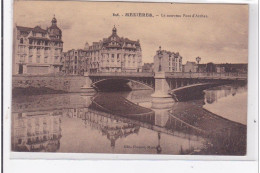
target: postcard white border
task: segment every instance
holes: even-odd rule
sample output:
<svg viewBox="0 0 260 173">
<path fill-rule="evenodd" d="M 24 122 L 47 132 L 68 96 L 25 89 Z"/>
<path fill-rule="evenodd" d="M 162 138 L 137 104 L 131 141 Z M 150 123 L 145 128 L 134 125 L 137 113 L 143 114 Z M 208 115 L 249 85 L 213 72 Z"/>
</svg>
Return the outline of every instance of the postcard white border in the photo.
<svg viewBox="0 0 260 173">
<path fill-rule="evenodd" d="M 258 87 L 259 87 L 257 82 L 259 78 L 258 70 L 259 66 L 258 55 L 258 13 L 258 0 L 244 1 L 232 1 L 230 0 L 226 1 L 196 0 L 196 3 L 238 3 L 249 4 L 249 52 L 248 61 L 249 65 L 248 92 L 248 135 L 247 156 L 191 156 L 169 155 L 152 155 L 130 154 L 91 154 L 83 153 L 85 154 L 63 153 L 24 153 L 10 152 L 11 130 L 10 126 L 11 124 L 11 77 L 11 69 L 12 65 L 11 61 L 12 53 L 12 23 L 13 17 L 12 13 L 13 7 L 13 1 L 5 0 L 4 3 L 4 80 L 3 84 L 4 90 L 4 100 L 3 104 L 4 114 L 1 116 L 4 116 L 4 151 L 5 169 L 10 170 L 19 170 L 15 168 L 34 166 L 30 164 L 38 165 L 40 169 L 44 165 L 52 164 L 53 159 L 63 159 L 58 161 L 53 161 L 56 163 L 63 163 L 60 167 L 64 172 L 68 171 L 66 165 L 67 163 L 80 164 L 74 160 L 84 160 L 84 164 L 86 162 L 96 164 L 89 160 L 87 161 L 84 159 L 98 160 L 106 160 L 117 159 L 117 161 L 122 163 L 119 167 L 124 166 L 124 161 L 118 161 L 118 159 L 125 160 L 131 159 L 138 160 L 180 160 L 178 161 L 168 161 L 164 162 L 166 165 L 170 162 L 174 165 L 178 164 L 187 165 L 189 163 L 196 165 L 206 160 L 217 161 L 222 161 L 217 163 L 225 164 L 230 163 L 234 165 L 233 169 L 239 172 L 243 170 L 248 172 L 248 169 L 243 169 L 245 165 L 250 165 L 252 169 L 255 168 L 255 163 L 258 157 L 258 147 L 257 143 L 258 139 Z M 194 1 L 177 0 L 173 2 L 194 3 Z M 156 0 L 151 1 L 146 0 L 142 2 L 162 2 L 162 1 Z M 151 161 L 141 161 L 145 162 L 156 165 Z M 232 162 L 231 160 L 241 160 L 238 162 Z M 228 162 L 221 162 L 225 160 L 229 160 Z M 212 162 L 207 162 L 210 166 Z M 195 162 L 193 160 L 201 160 Z M 31 169 L 27 168 L 27 172 Z M 172 2 L 170 1 L 163 1 L 164 2 Z M 71 159 L 75 161 L 70 162 Z M 42 164 L 40 167 L 38 163 Z M 41 160 L 43 159 L 49 159 L 47 160 Z M 190 159 L 190 162 L 186 161 Z M 14 167 L 15 164 L 18 167 Z M 34 160 L 27 160 L 32 159 Z"/>
</svg>

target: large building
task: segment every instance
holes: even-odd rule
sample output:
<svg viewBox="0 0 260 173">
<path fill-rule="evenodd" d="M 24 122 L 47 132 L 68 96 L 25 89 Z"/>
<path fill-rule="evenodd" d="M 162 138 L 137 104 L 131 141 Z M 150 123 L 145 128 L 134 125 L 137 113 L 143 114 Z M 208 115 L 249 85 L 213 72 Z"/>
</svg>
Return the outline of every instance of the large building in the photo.
<svg viewBox="0 0 260 173">
<path fill-rule="evenodd" d="M 42 74 L 55 73 L 60 72 L 62 67 L 61 58 L 61 54 L 63 49 L 62 32 L 57 25 L 57 21 L 54 16 L 51 22 L 51 26 L 46 29 L 42 29 L 39 25 L 33 28 L 20 26 L 14 26 L 13 45 L 13 74 Z"/>
<path fill-rule="evenodd" d="M 79 49 L 75 50 L 73 49 L 68 51 L 64 53 L 63 54 L 63 72 L 66 74 L 80 75 L 84 75 L 84 72 L 87 71 L 89 63 L 88 60 L 89 60 L 87 56 L 87 51 L 82 49 Z"/>
<path fill-rule="evenodd" d="M 117 34 L 117 29 L 114 27 L 112 30 L 112 35 L 107 38 L 105 38 L 101 41 L 95 42 L 90 46 L 87 42 L 84 49 L 88 52 L 89 58 L 89 67 L 90 72 L 137 72 L 141 71 L 142 67 L 142 52 L 139 40 L 135 41 L 130 40 L 127 38 L 119 37 Z"/>
<path fill-rule="evenodd" d="M 155 56 L 154 57 L 154 71 L 156 72 L 160 71 L 169 72 L 182 72 L 182 58 L 179 54 L 177 51 L 177 53 L 164 50 L 161 50 L 161 46 L 158 51 L 157 51 Z"/>
</svg>

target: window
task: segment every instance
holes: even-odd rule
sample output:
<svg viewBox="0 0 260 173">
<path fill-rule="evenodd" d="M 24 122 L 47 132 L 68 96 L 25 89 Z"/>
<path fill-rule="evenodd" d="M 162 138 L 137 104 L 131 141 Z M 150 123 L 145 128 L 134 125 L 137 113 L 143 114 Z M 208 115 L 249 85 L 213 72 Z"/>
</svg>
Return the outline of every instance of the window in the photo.
<svg viewBox="0 0 260 173">
<path fill-rule="evenodd" d="M 24 50 L 25 47 L 23 46 L 19 46 L 18 48 L 18 52 L 23 53 L 25 52 L 25 48 Z"/>
<path fill-rule="evenodd" d="M 41 41 L 37 41 L 37 45 L 40 45 L 41 43 Z"/>
<path fill-rule="evenodd" d="M 31 40 L 33 39 L 29 39 L 29 44 L 32 44 L 33 41 Z"/>
<path fill-rule="evenodd" d="M 40 63 L 40 56 L 37 56 L 37 60 L 36 58 L 37 63 Z"/>
<path fill-rule="evenodd" d="M 23 38 L 20 39 L 20 44 L 23 44 Z"/>
<path fill-rule="evenodd" d="M 41 49 L 37 48 L 37 54 L 40 54 L 40 50 Z"/>
<path fill-rule="evenodd" d="M 28 61 L 31 62 L 32 62 L 32 56 L 29 56 L 29 57 Z"/>
<path fill-rule="evenodd" d="M 18 113 L 18 118 L 22 118 L 22 113 Z"/>
<path fill-rule="evenodd" d="M 44 63 L 47 63 L 48 59 L 48 56 L 45 56 L 44 59 Z"/>
<path fill-rule="evenodd" d="M 24 56 L 22 54 L 20 57 L 20 61 L 24 61 Z"/>
<path fill-rule="evenodd" d="M 31 48 L 29 48 L 29 54 L 33 54 L 33 49 Z"/>
</svg>

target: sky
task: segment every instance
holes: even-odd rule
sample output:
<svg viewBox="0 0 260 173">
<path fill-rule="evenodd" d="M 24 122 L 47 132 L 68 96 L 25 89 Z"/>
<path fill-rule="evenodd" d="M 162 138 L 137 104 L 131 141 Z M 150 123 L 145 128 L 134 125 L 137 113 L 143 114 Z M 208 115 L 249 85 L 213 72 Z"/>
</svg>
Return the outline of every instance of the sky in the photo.
<svg viewBox="0 0 260 173">
<path fill-rule="evenodd" d="M 164 51 L 179 52 L 183 59 L 184 64 L 188 61 L 194 61 L 197 56 L 201 57 L 201 63 L 213 62 L 216 63 L 248 63 L 248 5 L 194 4 L 156 3 L 97 2 L 43 1 L 14 1 L 14 24 L 21 26 L 34 27 L 38 25 L 45 29 L 50 26 L 54 13 L 57 20 L 57 25 L 62 31 L 62 39 L 64 43 L 63 49 L 66 51 L 72 49 L 84 48 L 86 41 L 90 44 L 108 37 L 112 34 L 112 29 L 115 24 L 119 37 L 124 37 L 133 40 L 140 40 L 143 62 L 153 62 L 153 58 L 160 45 Z M 125 13 L 151 13 L 153 17 L 126 17 Z M 202 15 L 207 17 L 183 17 L 194 14 Z M 160 17 L 163 15 L 179 15 L 182 17 Z M 112 16 L 118 12 L 121 16 Z"/>
</svg>

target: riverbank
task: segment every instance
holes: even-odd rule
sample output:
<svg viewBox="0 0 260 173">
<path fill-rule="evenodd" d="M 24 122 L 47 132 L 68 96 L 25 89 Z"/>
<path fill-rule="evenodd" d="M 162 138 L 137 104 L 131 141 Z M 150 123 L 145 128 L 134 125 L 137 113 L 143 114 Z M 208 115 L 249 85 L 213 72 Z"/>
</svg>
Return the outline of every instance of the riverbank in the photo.
<svg viewBox="0 0 260 173">
<path fill-rule="evenodd" d="M 60 90 L 55 90 L 50 88 L 42 87 L 37 88 L 35 87 L 26 87 L 28 88 L 15 87 L 14 89 L 13 87 L 12 94 L 13 98 L 24 95 L 29 95 L 27 96 L 34 95 L 51 94 L 59 94 L 68 93 L 68 92 Z"/>
</svg>

